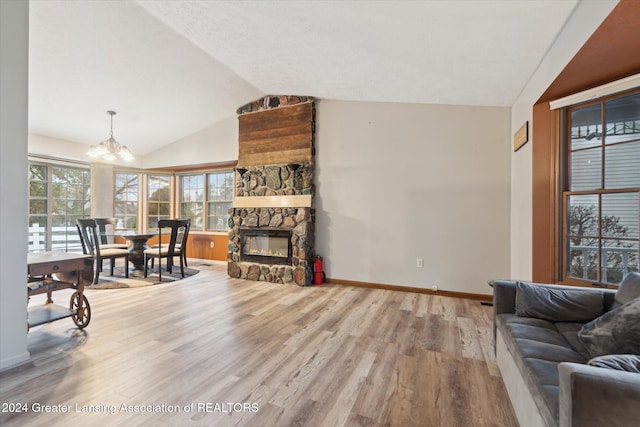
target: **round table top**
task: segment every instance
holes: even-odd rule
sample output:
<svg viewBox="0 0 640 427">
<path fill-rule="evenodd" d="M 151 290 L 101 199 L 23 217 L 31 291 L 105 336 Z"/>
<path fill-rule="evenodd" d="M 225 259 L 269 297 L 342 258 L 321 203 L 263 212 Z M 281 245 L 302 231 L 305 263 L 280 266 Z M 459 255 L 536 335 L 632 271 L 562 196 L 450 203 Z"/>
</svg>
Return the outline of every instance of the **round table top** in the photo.
<svg viewBox="0 0 640 427">
<path fill-rule="evenodd" d="M 125 239 L 133 241 L 134 240 L 147 240 L 152 237 L 157 235 L 157 233 L 149 233 L 141 234 L 143 233 L 139 234 L 122 234 L 121 237 L 125 238 Z"/>
</svg>

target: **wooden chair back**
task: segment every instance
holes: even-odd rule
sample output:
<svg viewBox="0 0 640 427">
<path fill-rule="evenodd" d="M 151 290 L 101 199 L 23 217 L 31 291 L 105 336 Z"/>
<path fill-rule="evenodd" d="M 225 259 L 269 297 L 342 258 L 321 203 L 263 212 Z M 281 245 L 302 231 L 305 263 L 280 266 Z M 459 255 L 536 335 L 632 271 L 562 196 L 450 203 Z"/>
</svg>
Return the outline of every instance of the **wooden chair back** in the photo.
<svg viewBox="0 0 640 427">
<path fill-rule="evenodd" d="M 148 270 L 148 260 L 158 258 L 158 274 L 161 282 L 162 278 L 162 272 L 161 259 L 166 257 L 167 263 L 167 271 L 172 274 L 173 258 L 179 255 L 181 274 L 184 278 L 184 253 L 183 251 L 186 247 L 190 223 L 190 219 L 164 219 L 158 221 L 158 231 L 159 241 L 162 242 L 163 229 L 170 229 L 170 236 L 168 244 L 158 244 L 156 249 L 156 247 L 145 250 L 144 254 L 145 274 L 147 278 Z M 180 245 L 177 249 L 178 238 L 179 234 L 181 236 L 180 241 Z"/>
<path fill-rule="evenodd" d="M 85 253 L 96 257 L 100 257 L 100 250 L 97 230 L 96 221 L 92 218 L 79 218 L 77 221 L 77 225 Z"/>
<path fill-rule="evenodd" d="M 86 250 L 86 254 L 92 255 L 95 262 L 95 273 L 93 283 L 97 285 L 100 273 L 102 269 L 103 259 L 110 259 L 110 272 L 113 277 L 115 258 L 124 258 L 124 265 L 125 277 L 129 277 L 129 250 L 122 248 L 105 248 L 101 250 L 100 238 L 98 234 L 98 227 L 94 218 L 82 218 L 77 220 L 77 225 L 83 244 L 83 249 Z"/>
<path fill-rule="evenodd" d="M 186 247 L 186 244 L 190 230 L 191 220 L 190 218 L 178 218 L 178 220 L 182 220 L 186 221 L 186 226 L 180 229 L 178 234 L 177 243 L 177 244 L 181 244 L 180 245 L 181 250 L 184 251 Z"/>
<path fill-rule="evenodd" d="M 114 238 L 116 229 L 116 225 L 117 221 L 115 217 L 111 218 L 94 218 L 96 225 L 98 228 L 98 232 L 100 239 L 100 244 L 112 244 L 116 242 Z"/>
<path fill-rule="evenodd" d="M 182 250 L 185 246 L 187 241 L 190 224 L 190 219 L 164 219 L 158 221 L 159 238 L 162 243 L 163 228 L 164 230 L 170 229 L 170 237 L 168 247 L 167 258 L 173 258 L 174 256 L 181 255 Z M 180 249 L 176 249 L 176 244 L 180 242 Z M 161 244 L 158 248 L 159 253 L 162 251 Z M 179 241 L 178 235 L 181 236 Z"/>
<path fill-rule="evenodd" d="M 79 235 L 82 248 L 83 252 L 84 255 L 89 254 L 85 241 L 85 239 L 83 233 L 82 233 L 80 225 L 78 223 L 76 224 L 77 230 Z"/>
</svg>

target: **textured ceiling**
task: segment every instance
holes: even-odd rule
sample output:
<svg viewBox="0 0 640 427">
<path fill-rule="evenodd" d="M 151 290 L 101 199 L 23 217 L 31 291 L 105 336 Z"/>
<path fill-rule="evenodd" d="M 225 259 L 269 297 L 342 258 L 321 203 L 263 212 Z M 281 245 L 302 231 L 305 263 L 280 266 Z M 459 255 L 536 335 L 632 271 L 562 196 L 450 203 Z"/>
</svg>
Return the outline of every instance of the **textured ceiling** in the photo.
<svg viewBox="0 0 640 427">
<path fill-rule="evenodd" d="M 468 105 L 511 106 L 576 6 L 578 0 L 336 1 L 90 1 L 31 1 L 30 42 L 30 131 L 93 145 L 108 136 L 108 109 L 115 110 L 114 135 L 137 155 L 146 153 L 235 114 L 237 108 L 266 94 L 291 94 L 310 95 L 322 99 Z"/>
</svg>

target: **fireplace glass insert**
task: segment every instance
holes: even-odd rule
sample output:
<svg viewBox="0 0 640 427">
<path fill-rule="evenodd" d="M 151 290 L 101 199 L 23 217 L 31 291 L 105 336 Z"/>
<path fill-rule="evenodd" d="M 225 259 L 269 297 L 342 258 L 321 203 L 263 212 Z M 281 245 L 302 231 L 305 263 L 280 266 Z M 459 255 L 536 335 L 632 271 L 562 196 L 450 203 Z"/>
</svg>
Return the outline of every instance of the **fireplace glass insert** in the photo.
<svg viewBox="0 0 640 427">
<path fill-rule="evenodd" d="M 266 264 L 280 264 L 291 265 L 292 259 L 291 230 L 257 229 L 240 229 L 241 244 L 240 259 L 242 261 Z"/>
</svg>

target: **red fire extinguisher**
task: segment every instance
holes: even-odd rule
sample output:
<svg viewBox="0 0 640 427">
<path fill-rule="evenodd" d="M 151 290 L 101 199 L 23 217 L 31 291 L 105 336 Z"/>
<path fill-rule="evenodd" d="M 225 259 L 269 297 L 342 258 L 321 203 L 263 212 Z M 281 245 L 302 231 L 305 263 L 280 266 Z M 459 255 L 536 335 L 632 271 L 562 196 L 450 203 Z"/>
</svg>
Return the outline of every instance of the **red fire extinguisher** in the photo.
<svg viewBox="0 0 640 427">
<path fill-rule="evenodd" d="M 323 259 L 320 255 L 316 255 L 314 263 L 314 283 L 315 285 L 319 285 L 323 283 L 325 278 L 325 276 L 323 270 Z"/>
</svg>

